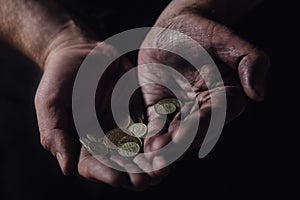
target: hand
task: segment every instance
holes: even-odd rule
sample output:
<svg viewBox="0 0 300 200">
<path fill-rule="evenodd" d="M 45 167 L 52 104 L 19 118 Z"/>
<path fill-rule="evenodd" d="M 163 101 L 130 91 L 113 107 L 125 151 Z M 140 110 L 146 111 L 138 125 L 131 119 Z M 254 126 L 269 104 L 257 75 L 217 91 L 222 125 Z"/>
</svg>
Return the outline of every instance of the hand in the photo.
<svg viewBox="0 0 300 200">
<path fill-rule="evenodd" d="M 269 61 L 267 56 L 255 47 L 236 35 L 229 28 L 203 17 L 198 14 L 188 13 L 184 13 L 174 17 L 169 19 L 158 19 L 156 26 L 175 30 L 183 33 L 191 37 L 207 50 L 214 60 L 218 67 L 223 79 L 227 98 L 227 106 L 226 121 L 227 123 L 237 117 L 244 109 L 246 105 L 246 95 L 251 99 L 259 101 L 263 100 L 264 94 L 264 85 L 265 77 L 269 67 Z M 208 82 L 204 83 L 203 76 L 209 77 L 214 75 L 211 66 L 203 66 L 197 71 L 181 58 L 170 53 L 159 50 L 151 49 L 142 49 L 139 54 L 139 65 L 150 63 L 154 63 L 163 64 L 174 68 L 183 74 L 190 83 L 197 97 L 200 108 L 200 123 L 197 135 L 190 149 L 201 147 L 210 120 L 211 108 L 217 109 L 220 105 L 216 101 L 213 105 L 210 100 L 212 96 L 218 99 L 218 83 L 212 79 Z M 157 84 L 149 85 L 142 87 L 142 91 L 147 109 L 149 123 L 148 122 L 149 136 L 145 139 L 144 152 L 152 152 L 162 148 L 171 141 L 175 143 L 180 143 L 180 139 L 189 134 L 189 125 L 198 122 L 199 113 L 190 112 L 188 102 L 193 98 L 188 94 L 182 94 L 181 98 L 186 100 L 182 106 L 183 113 L 177 114 L 161 131 L 156 127 L 161 127 L 164 122 L 154 111 L 154 106 L 159 100 L 174 96 L 169 91 Z M 138 73 L 139 81 L 142 83 L 156 82 L 163 77 L 166 82 L 171 82 L 184 91 L 184 84 L 158 68 L 139 68 Z M 149 34 L 141 48 L 149 44 L 158 46 L 171 45 L 173 49 L 181 42 L 176 40 L 168 41 L 163 32 L 161 35 L 153 37 Z M 168 173 L 170 167 L 165 167 L 167 160 L 163 155 L 153 155 L 150 159 L 154 168 L 163 168 L 148 175 L 152 176 L 162 176 Z M 179 120 L 183 121 L 181 132 L 178 132 Z M 208 84 L 213 89 L 208 91 Z M 164 12 L 171 12 L 166 9 Z"/>
<path fill-rule="evenodd" d="M 51 48 L 43 67 L 44 73 L 40 83 L 36 94 L 35 103 L 41 141 L 44 148 L 52 153 L 57 159 L 64 174 L 75 174 L 91 180 L 95 180 L 103 182 L 113 186 L 119 186 L 135 190 L 141 190 L 146 188 L 150 181 L 150 177 L 145 174 L 137 174 L 121 172 L 107 166 L 105 163 L 112 165 L 118 165 L 126 170 L 127 167 L 138 168 L 135 164 L 125 159 L 121 159 L 115 156 L 111 159 L 99 156 L 95 157 L 90 154 L 85 148 L 80 146 L 76 133 L 72 119 L 71 107 L 72 103 L 72 91 L 75 78 L 81 64 L 85 58 L 100 42 L 88 39 L 65 28 L 52 42 Z M 110 105 L 110 96 L 116 80 L 125 72 L 133 66 L 125 57 L 122 57 L 114 62 L 105 74 L 98 88 L 96 98 L 98 101 L 97 110 L 102 116 Z M 108 57 L 114 55 L 115 49 L 109 45 L 104 45 L 101 54 Z"/>
</svg>

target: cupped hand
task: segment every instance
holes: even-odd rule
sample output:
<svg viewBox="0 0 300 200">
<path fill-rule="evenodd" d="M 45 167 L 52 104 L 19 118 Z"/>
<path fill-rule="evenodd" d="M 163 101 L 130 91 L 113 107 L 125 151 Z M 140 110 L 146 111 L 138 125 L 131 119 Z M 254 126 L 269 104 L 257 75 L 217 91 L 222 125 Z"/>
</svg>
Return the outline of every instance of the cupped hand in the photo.
<svg viewBox="0 0 300 200">
<path fill-rule="evenodd" d="M 64 174 L 73 174 L 81 176 L 88 179 L 103 182 L 113 186 L 118 186 L 128 188 L 134 190 L 140 190 L 144 189 L 149 185 L 150 177 L 146 174 L 125 173 L 127 168 L 138 168 L 138 166 L 126 159 L 116 158 L 112 159 L 101 155 L 95 156 L 90 153 L 87 149 L 80 145 L 76 132 L 72 116 L 72 91 L 75 78 L 80 66 L 84 60 L 100 42 L 87 39 L 81 36 L 77 36 L 72 32 L 66 30 L 61 33 L 53 40 L 51 49 L 44 64 L 44 73 L 40 82 L 35 99 L 35 104 L 40 134 L 41 143 L 45 149 L 51 152 L 57 159 Z M 96 98 L 99 102 L 96 105 L 98 111 L 102 116 L 110 105 L 110 96 L 115 82 L 121 75 L 133 66 L 126 57 L 121 57 L 113 63 L 102 78 L 102 82 L 98 86 Z M 109 57 L 114 55 L 116 50 L 112 46 L 101 43 L 101 48 L 100 52 L 102 56 Z M 108 166 L 115 166 L 123 168 L 124 173 Z"/>
<path fill-rule="evenodd" d="M 263 100 L 264 94 L 264 85 L 265 79 L 269 66 L 269 60 L 265 53 L 259 50 L 254 46 L 235 34 L 235 33 L 225 26 L 196 14 L 190 13 L 185 13 L 176 16 L 170 19 L 159 19 L 155 25 L 159 27 L 171 29 L 183 33 L 197 41 L 210 55 L 214 60 L 223 79 L 224 85 L 214 80 L 214 70 L 210 65 L 198 66 L 198 71 L 180 57 L 166 51 L 155 49 L 141 49 L 139 55 L 139 64 L 157 63 L 169 66 L 180 72 L 188 81 L 191 85 L 199 105 L 200 109 L 199 111 L 190 110 L 190 104 L 194 99 L 192 94 L 181 92 L 186 90 L 186 85 L 171 74 L 157 67 L 139 68 L 138 75 L 141 85 L 148 83 L 142 87 L 142 92 L 147 109 L 149 123 L 148 124 L 149 133 L 145 140 L 144 152 L 153 152 L 161 149 L 171 142 L 179 144 L 182 139 L 189 136 L 191 125 L 197 123 L 200 117 L 199 129 L 190 149 L 200 148 L 206 133 L 210 120 L 212 107 L 217 110 L 223 105 L 217 101 L 211 102 L 212 96 L 217 100 L 220 96 L 220 87 L 226 91 L 227 103 L 226 123 L 234 119 L 243 112 L 246 105 L 246 97 L 259 101 Z M 164 87 L 156 83 L 160 82 L 161 79 L 174 85 L 180 89 L 178 98 L 183 99 L 181 113 L 177 113 L 167 124 L 163 125 L 165 122 L 155 111 L 154 106 L 157 102 L 165 98 L 174 97 L 174 94 Z M 182 41 L 178 40 L 175 35 L 164 35 L 164 32 L 154 35 L 150 33 L 146 38 L 141 48 L 151 46 L 161 47 L 170 45 L 173 49 L 180 48 Z M 162 177 L 169 172 L 168 159 L 163 155 L 157 154 L 153 154 L 147 159 L 151 160 L 152 167 L 159 170 L 149 173 L 150 176 Z M 185 54 L 194 54 L 192 46 Z M 179 126 L 181 120 L 182 126 L 179 132 Z"/>
</svg>

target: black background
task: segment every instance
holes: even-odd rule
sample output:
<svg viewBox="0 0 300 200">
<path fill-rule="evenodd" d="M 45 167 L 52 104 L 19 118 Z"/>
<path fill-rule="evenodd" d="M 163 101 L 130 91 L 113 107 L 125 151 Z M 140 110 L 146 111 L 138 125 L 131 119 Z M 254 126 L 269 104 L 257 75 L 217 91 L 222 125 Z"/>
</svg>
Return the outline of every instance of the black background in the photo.
<svg viewBox="0 0 300 200">
<path fill-rule="evenodd" d="M 197 152 L 192 153 L 176 165 L 169 176 L 159 185 L 141 193 L 135 193 L 110 187 L 100 183 L 93 183 L 74 176 L 67 177 L 63 176 L 54 158 L 40 146 L 33 101 L 36 88 L 42 73 L 28 60 L 18 52 L 4 44 L 0 43 L 0 196 L 0 200 L 19 199 L 97 199 L 110 198 L 151 199 L 169 196 L 203 199 L 269 199 L 273 198 L 294 199 L 299 186 L 296 162 L 299 158 L 297 151 L 298 144 L 296 137 L 299 133 L 297 126 L 297 101 L 295 95 L 299 90 L 295 89 L 299 80 L 297 72 L 299 56 L 297 34 L 299 11 L 296 6 L 287 1 L 267 1 L 233 27 L 235 31 L 264 50 L 270 55 L 272 67 L 267 82 L 266 98 L 264 102 L 258 103 L 250 101 L 246 111 L 237 119 L 225 127 L 220 140 L 212 152 L 205 159 L 197 159 Z M 151 26 L 157 16 L 168 1 L 111 1 L 105 6 L 96 6 L 97 1 L 85 1 L 85 3 L 75 1 L 69 2 L 65 0 L 62 4 L 89 24 L 97 32 L 106 32 L 107 36 L 120 31 L 141 26 Z M 96 18 L 95 13 L 104 13 Z"/>
</svg>

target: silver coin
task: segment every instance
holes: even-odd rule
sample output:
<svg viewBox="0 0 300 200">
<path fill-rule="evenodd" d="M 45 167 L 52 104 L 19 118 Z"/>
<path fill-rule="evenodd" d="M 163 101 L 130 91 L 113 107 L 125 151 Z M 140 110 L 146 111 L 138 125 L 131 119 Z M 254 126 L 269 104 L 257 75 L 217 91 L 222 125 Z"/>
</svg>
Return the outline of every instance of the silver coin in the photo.
<svg viewBox="0 0 300 200">
<path fill-rule="evenodd" d="M 123 144 L 118 148 L 118 152 L 121 156 L 126 157 L 132 157 L 136 156 L 139 152 L 140 151 L 140 147 L 137 143 L 133 142 L 128 142 Z"/>
<path fill-rule="evenodd" d="M 148 130 L 146 125 L 142 123 L 134 123 L 136 124 L 132 124 L 128 129 L 133 135 L 133 136 L 141 138 L 142 137 L 147 134 L 147 132 Z"/>
<path fill-rule="evenodd" d="M 133 142 L 137 144 L 141 147 L 142 147 L 143 143 L 143 142 L 140 138 L 129 135 L 127 135 L 125 136 L 118 141 L 117 147 L 120 147 L 122 144 L 130 142 Z"/>
<path fill-rule="evenodd" d="M 177 108 L 175 104 L 170 102 L 157 102 L 159 103 L 155 104 L 155 111 L 159 114 L 166 115 L 171 114 L 175 112 Z"/>
<path fill-rule="evenodd" d="M 178 108 L 180 108 L 182 104 L 178 99 L 172 98 L 167 98 L 163 99 L 159 102 L 162 103 L 172 103 Z"/>
<path fill-rule="evenodd" d="M 119 125 L 120 125 L 120 128 L 128 128 L 129 124 L 130 126 L 131 121 L 131 117 L 128 115 L 126 115 L 123 119 Z"/>
</svg>

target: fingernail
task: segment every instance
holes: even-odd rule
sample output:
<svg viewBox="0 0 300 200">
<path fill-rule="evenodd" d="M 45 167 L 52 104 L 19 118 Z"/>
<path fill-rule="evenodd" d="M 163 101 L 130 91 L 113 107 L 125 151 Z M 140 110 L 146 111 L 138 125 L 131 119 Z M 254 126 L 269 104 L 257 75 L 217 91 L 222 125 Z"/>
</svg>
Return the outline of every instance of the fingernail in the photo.
<svg viewBox="0 0 300 200">
<path fill-rule="evenodd" d="M 58 152 L 56 152 L 55 156 L 60 163 L 63 159 L 62 154 Z"/>
<path fill-rule="evenodd" d="M 60 152 L 56 152 L 55 156 L 60 166 L 60 168 L 61 168 L 63 173 L 65 174 L 64 170 L 62 169 L 64 169 L 63 162 L 63 157 L 61 153 Z"/>
</svg>

